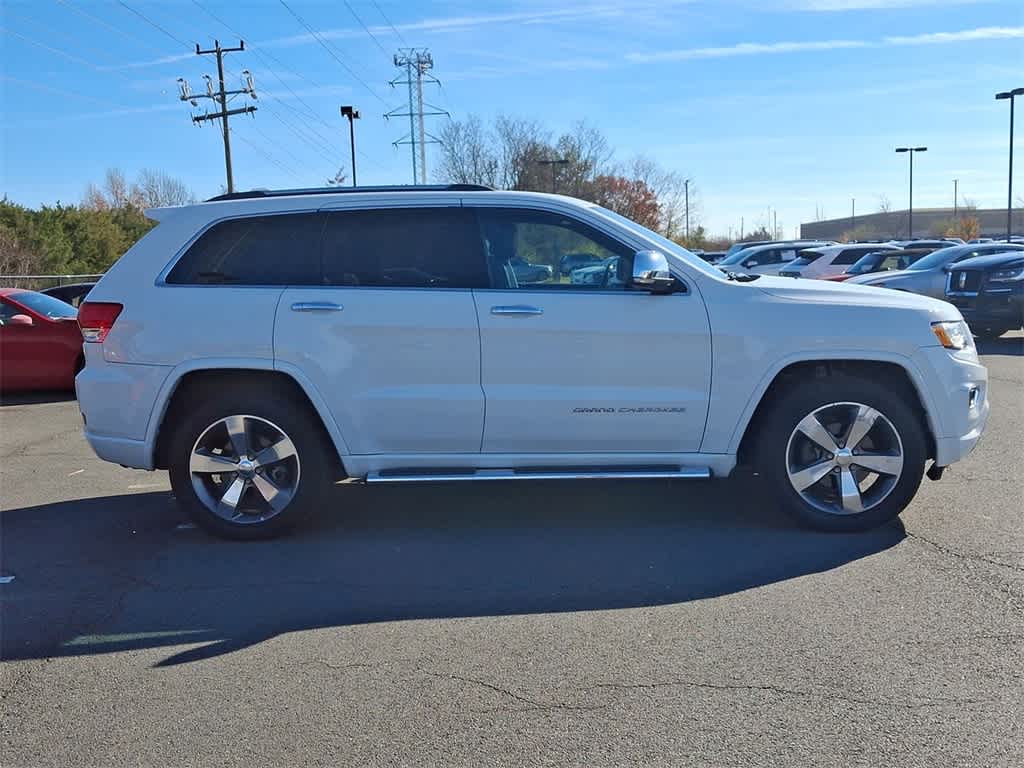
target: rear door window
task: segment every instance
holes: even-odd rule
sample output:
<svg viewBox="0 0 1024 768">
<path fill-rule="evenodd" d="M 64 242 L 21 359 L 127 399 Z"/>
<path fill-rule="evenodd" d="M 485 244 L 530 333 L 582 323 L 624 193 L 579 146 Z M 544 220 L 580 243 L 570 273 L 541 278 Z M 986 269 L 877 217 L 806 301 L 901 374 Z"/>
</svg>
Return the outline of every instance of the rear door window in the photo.
<svg viewBox="0 0 1024 768">
<path fill-rule="evenodd" d="M 860 248 L 849 248 L 841 250 L 833 261 L 833 265 L 852 265 L 864 255 L 870 252 L 870 249 Z"/>
<path fill-rule="evenodd" d="M 471 212 L 463 208 L 431 207 L 336 211 L 329 214 L 323 240 L 323 276 L 324 284 L 357 287 L 434 288 L 484 288 L 489 282 L 476 220 Z"/>
<path fill-rule="evenodd" d="M 170 284 L 296 285 L 320 283 L 318 244 L 325 216 L 317 213 L 297 213 L 231 219 L 214 224 L 195 241 L 169 273 L 166 282 Z"/>
</svg>

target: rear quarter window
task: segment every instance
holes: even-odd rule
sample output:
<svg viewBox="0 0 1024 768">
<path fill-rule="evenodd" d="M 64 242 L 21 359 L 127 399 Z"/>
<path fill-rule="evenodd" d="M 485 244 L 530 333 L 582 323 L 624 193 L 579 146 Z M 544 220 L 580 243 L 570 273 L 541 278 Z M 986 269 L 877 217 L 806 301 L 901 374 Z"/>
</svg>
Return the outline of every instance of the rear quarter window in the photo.
<svg viewBox="0 0 1024 768">
<path fill-rule="evenodd" d="M 320 283 L 319 242 L 325 217 L 318 212 L 237 218 L 218 222 L 205 231 L 188 249 L 168 275 L 166 282 L 172 284 L 298 285 Z"/>
</svg>

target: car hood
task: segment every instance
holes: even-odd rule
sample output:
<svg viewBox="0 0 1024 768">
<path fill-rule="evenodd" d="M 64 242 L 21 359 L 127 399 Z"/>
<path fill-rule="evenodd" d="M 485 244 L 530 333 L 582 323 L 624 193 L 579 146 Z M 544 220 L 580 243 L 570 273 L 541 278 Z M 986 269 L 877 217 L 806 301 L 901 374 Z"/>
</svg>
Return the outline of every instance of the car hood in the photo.
<svg viewBox="0 0 1024 768">
<path fill-rule="evenodd" d="M 959 319 L 959 312 L 947 302 L 920 295 L 863 285 L 851 285 L 852 281 L 838 282 L 822 280 L 811 280 L 764 276 L 754 283 L 762 291 L 776 297 L 789 300 L 821 303 L 833 305 L 844 304 L 853 306 L 910 309 L 926 312 L 938 320 L 947 319 Z"/>
<path fill-rule="evenodd" d="M 923 270 L 890 270 L 886 271 L 865 274 L 852 277 L 848 282 L 852 284 L 869 285 L 879 282 L 888 282 L 889 280 L 902 278 L 922 274 Z"/>
</svg>

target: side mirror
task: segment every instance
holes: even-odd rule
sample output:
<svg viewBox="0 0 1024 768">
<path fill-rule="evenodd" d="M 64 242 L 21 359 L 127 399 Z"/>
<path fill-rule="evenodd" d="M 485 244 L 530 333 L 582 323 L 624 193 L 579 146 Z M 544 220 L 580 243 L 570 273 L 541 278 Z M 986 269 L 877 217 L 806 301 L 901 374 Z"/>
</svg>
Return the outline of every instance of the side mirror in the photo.
<svg viewBox="0 0 1024 768">
<path fill-rule="evenodd" d="M 946 273 L 948 273 L 952 271 L 953 265 L 951 264 L 947 264 L 942 267 L 942 271 Z"/>
<path fill-rule="evenodd" d="M 653 250 L 643 250 L 636 253 L 633 261 L 632 284 L 637 287 L 644 288 L 653 293 L 663 293 L 671 291 L 676 282 L 670 271 L 666 257 L 661 252 Z"/>
<path fill-rule="evenodd" d="M 34 326 L 34 321 L 30 316 L 25 314 L 15 314 L 9 318 L 7 325 L 14 326 Z"/>
</svg>

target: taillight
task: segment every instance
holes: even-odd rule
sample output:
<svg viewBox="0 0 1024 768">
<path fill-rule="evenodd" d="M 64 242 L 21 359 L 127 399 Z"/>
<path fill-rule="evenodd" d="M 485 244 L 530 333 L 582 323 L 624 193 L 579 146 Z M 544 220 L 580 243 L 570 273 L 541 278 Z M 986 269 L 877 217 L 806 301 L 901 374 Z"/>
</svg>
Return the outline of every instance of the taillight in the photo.
<svg viewBox="0 0 1024 768">
<path fill-rule="evenodd" d="M 123 308 L 121 303 L 90 302 L 86 301 L 82 303 L 78 310 L 78 324 L 85 342 L 103 342 Z"/>
</svg>

